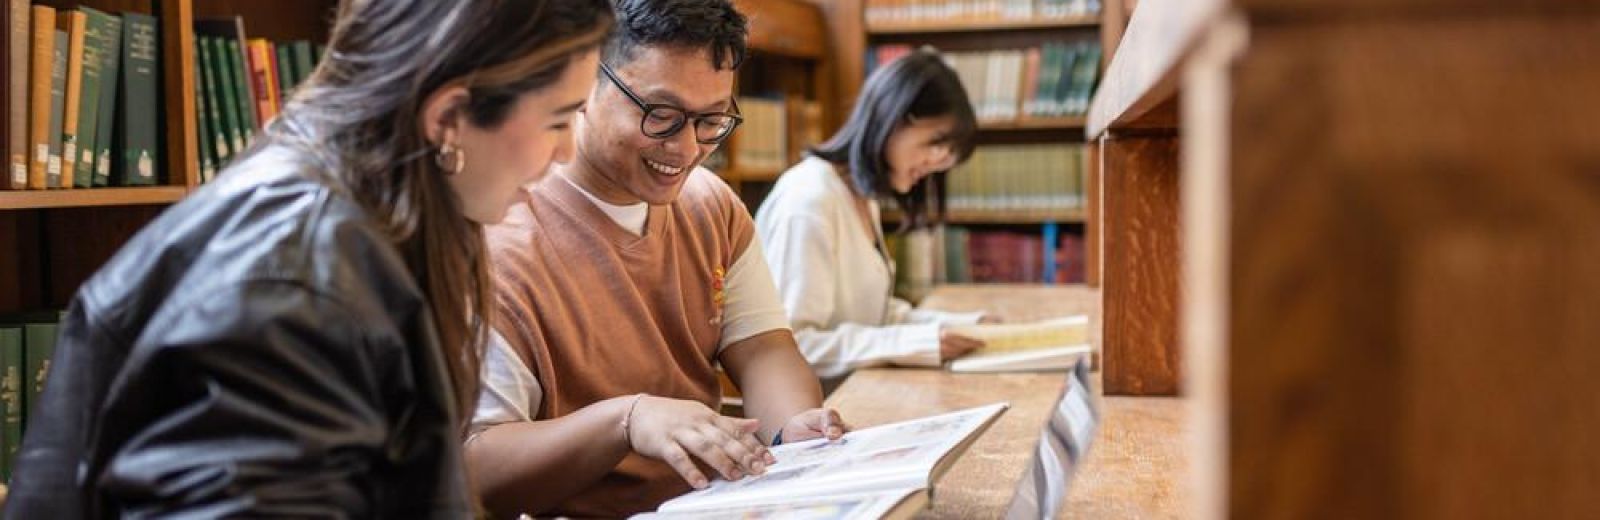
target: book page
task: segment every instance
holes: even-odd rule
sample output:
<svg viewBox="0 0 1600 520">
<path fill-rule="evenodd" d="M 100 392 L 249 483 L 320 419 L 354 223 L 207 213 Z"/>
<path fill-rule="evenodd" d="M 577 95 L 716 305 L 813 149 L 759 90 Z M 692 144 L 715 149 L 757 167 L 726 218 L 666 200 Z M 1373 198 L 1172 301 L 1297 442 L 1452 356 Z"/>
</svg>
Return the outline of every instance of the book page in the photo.
<svg viewBox="0 0 1600 520">
<path fill-rule="evenodd" d="M 666 513 L 726 507 L 745 507 L 801 501 L 816 497 L 844 493 L 903 488 L 926 488 L 931 470 L 947 452 L 980 429 L 1008 406 L 1004 402 L 956 412 L 858 430 L 847 434 L 838 441 L 814 440 L 782 445 L 771 449 L 777 461 L 764 475 L 746 477 L 738 481 L 714 480 L 710 486 L 666 502 L 657 511 Z"/>
<path fill-rule="evenodd" d="M 715 509 L 706 509 L 677 513 L 650 513 L 633 516 L 631 520 L 840 520 L 882 518 L 915 494 L 924 492 L 918 488 L 903 488 L 881 492 L 818 497 L 814 499 L 791 503 L 749 507 L 734 507 Z"/>
</svg>

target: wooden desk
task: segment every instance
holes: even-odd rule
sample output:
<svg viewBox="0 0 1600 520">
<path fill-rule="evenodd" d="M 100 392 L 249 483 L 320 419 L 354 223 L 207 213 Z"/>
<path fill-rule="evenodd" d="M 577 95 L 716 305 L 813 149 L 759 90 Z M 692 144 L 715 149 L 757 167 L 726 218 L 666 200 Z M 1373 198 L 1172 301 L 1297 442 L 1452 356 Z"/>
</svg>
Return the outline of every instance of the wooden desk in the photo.
<svg viewBox="0 0 1600 520">
<path fill-rule="evenodd" d="M 855 372 L 826 402 L 840 411 L 845 420 L 858 427 L 894 422 L 1007 400 L 1012 406 L 969 450 L 938 483 L 930 506 L 918 518 L 980 519 L 1001 517 L 1033 453 L 1046 417 L 1065 380 L 1065 373 L 1015 374 L 958 374 L 928 369 L 870 369 Z M 1086 461 L 1071 484 L 1069 503 L 1063 518 L 1180 518 L 1188 508 L 1188 495 L 1184 489 L 1187 459 L 1182 449 L 1188 408 L 1182 399 L 1153 397 L 1108 397 L 1103 402 L 1103 422 Z"/>
<path fill-rule="evenodd" d="M 874 369 L 855 372 L 828 400 L 852 425 L 870 426 L 1007 400 L 1012 408 L 963 456 L 938 485 L 930 508 L 920 515 L 925 518 L 994 518 L 1002 515 L 1037 443 L 1045 417 L 1065 382 L 1065 373 L 959 374 L 923 369 Z M 1103 400 L 1103 422 L 1089 455 L 1074 479 L 1065 516 L 1073 518 L 1179 518 L 1189 511 L 1186 475 L 1188 460 L 1183 448 L 1190 405 L 1183 399 L 1160 397 L 1108 397 Z M 922 307 L 951 311 L 989 311 L 1008 321 L 1026 321 L 1087 313 L 1096 324 L 1100 314 L 1100 290 L 1077 286 L 1009 285 L 941 285 L 923 300 Z M 1091 342 L 1099 345 L 1098 327 L 1091 329 Z"/>
</svg>

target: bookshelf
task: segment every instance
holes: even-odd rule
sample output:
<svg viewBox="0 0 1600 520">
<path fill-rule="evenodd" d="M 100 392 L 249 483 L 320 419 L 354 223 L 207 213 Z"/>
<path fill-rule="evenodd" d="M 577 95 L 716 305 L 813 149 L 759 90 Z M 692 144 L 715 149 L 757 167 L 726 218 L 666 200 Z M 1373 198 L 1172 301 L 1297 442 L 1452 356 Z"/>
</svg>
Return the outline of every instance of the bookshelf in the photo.
<svg viewBox="0 0 1600 520">
<path fill-rule="evenodd" d="M 889 22 L 869 23 L 866 27 L 866 33 L 873 35 L 925 34 L 938 33 L 1015 31 L 1077 28 L 1098 26 L 1101 21 L 1099 16 L 1084 15 L 1065 17 L 1041 17 L 1030 19 L 962 20 L 922 22 Z"/>
<path fill-rule="evenodd" d="M 1107 45 L 1108 33 L 1120 34 L 1124 16 L 1120 4 L 1084 12 L 1089 3 L 1005 0 L 994 2 L 970 2 L 959 9 L 969 14 L 959 17 L 935 16 L 951 12 L 950 4 L 897 0 L 840 0 L 824 3 L 840 77 L 837 114 L 847 114 L 870 68 L 884 61 L 877 53 L 887 46 L 934 46 L 954 59 L 979 116 L 979 150 L 1032 145 L 1083 145 L 1083 130 L 1088 126 L 1087 97 L 1078 99 L 1076 108 L 1052 113 L 1032 113 L 1022 101 L 1028 100 L 1026 92 L 998 98 L 973 86 L 992 91 L 994 73 L 987 73 L 996 61 L 1012 60 L 1000 74 L 1002 81 L 1011 70 L 1024 75 L 1015 82 L 1027 92 L 1028 60 L 1039 60 L 1048 45 Z M 1087 164 L 1097 158 L 1085 148 L 1074 167 L 1062 167 L 1053 162 L 1041 175 L 1081 175 L 1075 183 L 1080 194 L 1063 206 L 1047 209 L 976 209 L 952 206 L 947 213 L 947 223 L 975 234 L 992 231 L 999 234 L 1024 232 L 1047 241 L 1062 239 L 1059 247 L 1082 247 L 1071 259 L 1051 253 L 1056 245 L 1047 245 L 1044 256 L 1077 265 L 1079 255 L 1084 261 L 1081 278 L 1088 285 L 1098 285 L 1098 220 L 1096 216 L 1099 181 Z M 946 180 L 947 193 L 1019 193 L 1015 176 L 999 185 L 953 186 L 979 168 L 952 171 Z M 886 228 L 898 228 L 903 216 L 886 208 L 883 218 Z M 1020 194 L 1036 188 L 1024 180 Z M 1060 283 L 1062 276 L 1046 276 L 1045 280 Z M 972 69 L 973 59 L 982 62 L 986 56 L 989 61 Z M 1041 272 L 1053 273 L 1048 260 Z M 912 259 L 909 263 L 926 265 L 930 262 Z M 1077 12 L 1061 12 L 1076 5 Z"/>
<path fill-rule="evenodd" d="M 836 106 L 835 67 L 829 54 L 828 37 L 822 11 L 817 5 L 803 0 L 735 0 L 735 5 L 749 19 L 748 56 L 740 71 L 736 91 L 746 122 L 707 162 L 707 167 L 717 171 L 740 195 L 753 213 L 779 175 L 799 159 L 804 149 L 826 137 L 825 131 L 837 127 L 839 116 L 829 109 Z"/>
<path fill-rule="evenodd" d="M 272 2 L 243 0 L 44 0 L 31 2 L 64 11 L 83 6 L 114 14 L 133 12 L 156 16 L 159 33 L 158 122 L 162 156 L 155 170 L 160 184 L 153 186 L 0 191 L 0 250 L 15 252 L 0 257 L 0 313 L 64 307 L 80 285 L 145 224 L 200 185 L 195 64 L 195 21 L 212 18 L 243 17 L 249 36 L 280 40 L 326 41 L 336 4 L 336 0 L 279 0 Z"/>
</svg>

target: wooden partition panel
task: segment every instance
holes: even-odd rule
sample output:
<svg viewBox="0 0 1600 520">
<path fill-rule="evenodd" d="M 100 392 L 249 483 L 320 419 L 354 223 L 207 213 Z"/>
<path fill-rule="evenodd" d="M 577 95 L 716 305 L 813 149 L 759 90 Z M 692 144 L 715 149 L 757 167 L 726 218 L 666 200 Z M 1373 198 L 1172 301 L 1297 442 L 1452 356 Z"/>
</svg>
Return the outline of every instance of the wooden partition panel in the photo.
<svg viewBox="0 0 1600 520">
<path fill-rule="evenodd" d="M 1173 395 L 1179 393 L 1180 364 L 1177 328 L 1179 279 L 1178 210 L 1178 138 L 1169 132 L 1110 136 L 1103 140 L 1103 231 L 1104 263 L 1102 280 L 1104 293 L 1103 372 L 1105 393 L 1126 395 Z"/>
<path fill-rule="evenodd" d="M 1243 518 L 1600 518 L 1600 264 L 1600 105 L 1595 99 L 1600 80 L 1600 17 L 1467 16 L 1371 19 L 1256 27 L 1235 70 L 1230 155 L 1232 159 L 1229 458 L 1230 514 Z"/>
</svg>

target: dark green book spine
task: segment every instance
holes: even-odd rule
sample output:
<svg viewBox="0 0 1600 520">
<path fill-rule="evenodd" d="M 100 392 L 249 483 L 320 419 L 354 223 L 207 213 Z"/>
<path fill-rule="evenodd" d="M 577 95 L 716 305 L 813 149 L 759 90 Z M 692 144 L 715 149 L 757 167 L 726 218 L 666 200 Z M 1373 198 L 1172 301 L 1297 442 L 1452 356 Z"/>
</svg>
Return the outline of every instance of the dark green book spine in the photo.
<svg viewBox="0 0 1600 520">
<path fill-rule="evenodd" d="M 24 342 L 20 340 L 13 343 L 2 344 L 4 350 L 0 352 L 0 373 L 4 373 L 0 380 L 0 401 L 5 404 L 3 433 L 5 449 L 0 465 L 6 468 L 8 480 L 21 444 L 22 436 L 24 372 Z"/>
<path fill-rule="evenodd" d="M 24 326 L 24 343 L 25 377 L 22 401 L 24 409 L 22 420 L 23 431 L 25 432 L 28 418 L 32 415 L 31 411 L 42 396 L 44 382 L 47 379 L 57 340 L 58 327 L 57 323 L 29 323 Z"/>
<path fill-rule="evenodd" d="M 287 43 L 272 43 L 273 49 L 275 54 L 280 104 L 280 112 L 290 96 L 290 92 L 298 82 L 298 77 L 295 72 L 291 49 Z"/>
<path fill-rule="evenodd" d="M 214 124 L 209 107 L 209 97 L 203 71 L 203 60 L 199 59 L 201 45 L 197 39 L 195 45 L 194 74 L 196 114 L 198 131 L 196 135 L 196 144 L 200 165 L 200 181 L 207 184 L 214 178 L 217 161 L 212 144 Z"/>
<path fill-rule="evenodd" d="M 292 42 L 292 53 L 294 58 L 296 71 L 297 83 L 302 82 L 309 78 L 314 70 L 316 65 L 317 57 L 316 52 L 311 42 L 304 40 Z"/>
<path fill-rule="evenodd" d="M 103 85 L 99 93 L 100 101 L 95 129 L 95 139 L 93 167 L 93 187 L 108 186 L 110 182 L 112 157 L 111 152 L 112 143 L 115 134 L 117 103 L 120 78 L 123 24 L 120 17 L 99 13 L 104 17 L 100 23 L 105 24 L 102 33 L 102 46 L 99 50 L 102 60 L 101 76 Z"/>
<path fill-rule="evenodd" d="M 46 171 L 48 188 L 70 187 L 70 179 L 63 185 L 62 165 L 63 121 L 64 117 L 69 38 L 67 32 L 57 30 L 54 35 L 54 45 L 52 53 L 49 130 L 48 138 L 49 144 L 49 151 Z"/>
<path fill-rule="evenodd" d="M 86 17 L 82 64 L 80 97 L 78 111 L 76 152 L 79 156 L 74 158 L 75 165 L 72 174 L 74 187 L 85 188 L 93 186 L 93 173 L 95 161 L 95 145 L 102 78 L 103 60 L 101 53 L 104 46 L 104 25 L 107 15 L 91 9 L 79 7 Z"/>
<path fill-rule="evenodd" d="M 207 60 L 211 67 L 211 77 L 216 87 L 222 113 L 222 120 L 229 150 L 224 160 L 225 164 L 235 154 L 241 152 L 247 138 L 237 97 L 231 77 L 231 69 L 226 58 L 226 46 L 219 37 L 206 37 Z"/>
<path fill-rule="evenodd" d="M 156 185 L 157 168 L 161 161 L 157 144 L 159 97 L 156 73 L 159 65 L 159 38 L 155 17 L 138 13 L 124 13 L 122 77 L 117 144 L 120 151 L 114 153 L 113 174 L 115 183 L 125 186 Z"/>
<path fill-rule="evenodd" d="M 0 478 L 9 483 L 15 454 L 11 447 L 20 445 L 20 417 L 18 417 L 16 439 L 11 434 L 11 425 L 10 418 L 11 410 L 21 408 L 17 403 L 20 394 L 11 391 L 12 387 L 5 375 L 4 360 L 9 352 L 21 352 L 23 348 L 22 331 L 19 327 L 2 327 L 0 331 L 0 418 L 6 418 L 4 432 L 0 434 Z"/>
<path fill-rule="evenodd" d="M 241 117 L 241 121 L 246 144 L 254 134 L 258 126 L 255 110 L 256 105 L 250 86 L 249 72 L 246 66 L 240 42 L 235 39 L 229 38 L 224 41 L 224 54 L 228 64 L 229 78 L 233 85 Z"/>
</svg>

